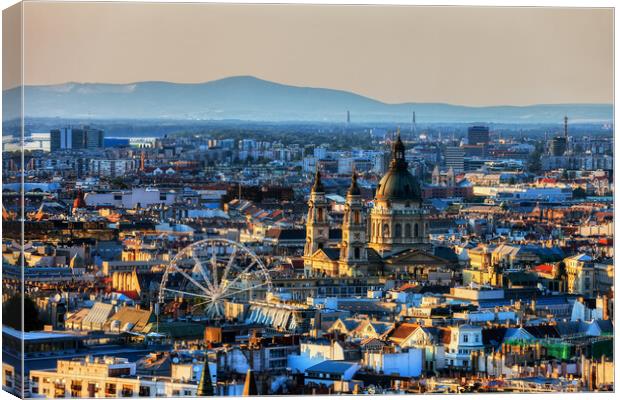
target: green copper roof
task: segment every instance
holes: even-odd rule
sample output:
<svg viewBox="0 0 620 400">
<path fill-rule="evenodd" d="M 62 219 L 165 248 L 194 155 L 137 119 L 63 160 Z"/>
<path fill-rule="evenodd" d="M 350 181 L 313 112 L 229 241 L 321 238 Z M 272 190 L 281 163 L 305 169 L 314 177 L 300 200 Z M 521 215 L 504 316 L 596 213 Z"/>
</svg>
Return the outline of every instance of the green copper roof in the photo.
<svg viewBox="0 0 620 400">
<path fill-rule="evenodd" d="M 421 201 L 422 198 L 421 189 L 417 179 L 408 171 L 408 166 L 405 157 L 405 148 L 399 136 L 393 146 L 392 153 L 392 159 L 389 170 L 383 177 L 379 183 L 376 193 L 376 198 L 380 200 L 402 200 Z"/>
</svg>

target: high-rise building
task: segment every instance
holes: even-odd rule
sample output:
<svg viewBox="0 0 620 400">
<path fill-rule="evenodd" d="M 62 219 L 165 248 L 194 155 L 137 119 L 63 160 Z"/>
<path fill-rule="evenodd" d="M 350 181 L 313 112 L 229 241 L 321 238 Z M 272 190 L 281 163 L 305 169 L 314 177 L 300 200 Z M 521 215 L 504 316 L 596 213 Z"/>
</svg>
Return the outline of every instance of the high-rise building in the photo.
<svg viewBox="0 0 620 400">
<path fill-rule="evenodd" d="M 50 149 L 52 152 L 60 150 L 71 149 L 91 149 L 102 148 L 104 143 L 104 134 L 103 130 L 92 128 L 87 126 L 80 128 L 74 128 L 66 127 L 58 129 L 52 129 L 50 132 Z"/>
<path fill-rule="evenodd" d="M 85 148 L 91 149 L 94 148 L 100 148 L 104 147 L 104 135 L 103 130 L 87 127 L 82 128 L 83 134 L 82 132 Z"/>
<path fill-rule="evenodd" d="M 566 115 L 564 118 L 564 130 L 563 135 L 558 135 L 551 139 L 549 146 L 549 151 L 552 156 L 561 156 L 565 155 L 568 149 L 569 144 L 568 131 L 568 118 Z"/>
<path fill-rule="evenodd" d="M 71 128 L 62 128 L 58 129 L 52 129 L 50 132 L 50 151 L 57 151 L 61 149 L 71 149 L 72 147 L 71 132 Z"/>
<path fill-rule="evenodd" d="M 550 147 L 550 151 L 551 155 L 556 156 L 560 156 L 564 155 L 567 149 L 567 142 L 566 137 L 562 136 L 556 136 L 551 140 Z"/>
<path fill-rule="evenodd" d="M 485 126 L 472 126 L 468 128 L 468 145 L 489 144 L 489 128 Z"/>
<path fill-rule="evenodd" d="M 464 171 L 464 160 L 465 154 L 464 150 L 460 146 L 456 146 L 452 145 L 453 146 L 446 146 L 445 153 L 445 164 L 447 168 L 451 167 L 456 172 L 460 172 Z"/>
</svg>

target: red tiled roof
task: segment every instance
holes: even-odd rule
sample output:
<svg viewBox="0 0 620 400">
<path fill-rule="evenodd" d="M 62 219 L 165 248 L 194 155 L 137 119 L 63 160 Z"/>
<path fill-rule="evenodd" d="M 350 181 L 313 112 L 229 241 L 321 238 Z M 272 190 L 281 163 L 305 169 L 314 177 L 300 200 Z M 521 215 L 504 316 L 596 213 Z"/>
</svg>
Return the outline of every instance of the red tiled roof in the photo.
<svg viewBox="0 0 620 400">
<path fill-rule="evenodd" d="M 450 344 L 451 340 L 451 331 L 449 328 L 445 328 L 441 327 L 439 333 L 440 339 L 443 344 Z"/>
<path fill-rule="evenodd" d="M 418 285 L 413 283 L 405 283 L 397 289 L 396 290 L 400 292 L 403 292 L 411 289 L 415 289 Z"/>
<path fill-rule="evenodd" d="M 549 274 L 553 272 L 554 268 L 554 266 L 550 264 L 542 264 L 535 267 L 536 272 Z"/>
<path fill-rule="evenodd" d="M 403 323 L 396 327 L 390 336 L 390 339 L 404 340 L 405 339 L 410 335 L 417 329 L 419 325 L 418 324 L 408 323 Z"/>
<path fill-rule="evenodd" d="M 120 291 L 118 292 L 126 296 L 135 301 L 136 299 L 137 301 L 140 297 L 137 291 L 133 290 L 131 291 Z"/>
</svg>

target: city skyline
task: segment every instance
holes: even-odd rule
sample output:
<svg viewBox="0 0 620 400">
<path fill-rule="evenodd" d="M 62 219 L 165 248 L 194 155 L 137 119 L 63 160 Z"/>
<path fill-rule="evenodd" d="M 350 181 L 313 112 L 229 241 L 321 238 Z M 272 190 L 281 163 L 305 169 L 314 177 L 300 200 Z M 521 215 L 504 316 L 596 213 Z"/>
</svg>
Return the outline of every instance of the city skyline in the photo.
<svg viewBox="0 0 620 400">
<path fill-rule="evenodd" d="M 43 2 L 27 0 L 3 12 L 2 175 L 2 390 L 20 398 L 120 398 L 366 395 L 567 393 L 615 391 L 615 209 L 613 69 L 613 8 L 453 7 Z"/>
<path fill-rule="evenodd" d="M 559 8 L 435 7 L 392 6 L 237 5 L 187 4 L 39 3 L 26 3 L 24 7 L 25 83 L 29 85 L 54 84 L 70 82 L 125 83 L 151 80 L 184 83 L 206 82 L 231 76 L 248 75 L 289 85 L 328 88 L 349 91 L 388 103 L 415 102 L 439 102 L 474 106 L 561 103 L 611 103 L 613 99 L 612 9 Z M 15 86 L 19 80 L 9 72 L 4 78 L 4 89 Z"/>
</svg>

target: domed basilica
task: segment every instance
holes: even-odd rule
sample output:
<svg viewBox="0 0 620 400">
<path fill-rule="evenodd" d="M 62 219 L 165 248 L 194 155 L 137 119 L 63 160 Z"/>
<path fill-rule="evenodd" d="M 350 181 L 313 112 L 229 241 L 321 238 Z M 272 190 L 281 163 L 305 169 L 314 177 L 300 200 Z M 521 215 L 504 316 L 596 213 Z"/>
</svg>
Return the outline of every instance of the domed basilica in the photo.
<svg viewBox="0 0 620 400">
<path fill-rule="evenodd" d="M 370 213 L 366 215 L 355 173 L 346 196 L 341 238 L 338 242 L 330 238 L 330 225 L 328 213 L 328 205 L 320 173 L 317 171 L 308 203 L 308 211 L 304 257 L 305 272 L 309 276 L 360 276 L 406 274 L 417 275 L 431 267 L 445 267 L 445 260 L 426 253 L 431 247 L 428 240 L 428 211 L 422 208 L 421 188 L 419 182 L 408 170 L 408 165 L 405 159 L 405 147 L 399 135 L 392 148 L 392 157 L 389 169 L 379 182 Z"/>
</svg>

